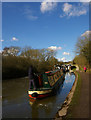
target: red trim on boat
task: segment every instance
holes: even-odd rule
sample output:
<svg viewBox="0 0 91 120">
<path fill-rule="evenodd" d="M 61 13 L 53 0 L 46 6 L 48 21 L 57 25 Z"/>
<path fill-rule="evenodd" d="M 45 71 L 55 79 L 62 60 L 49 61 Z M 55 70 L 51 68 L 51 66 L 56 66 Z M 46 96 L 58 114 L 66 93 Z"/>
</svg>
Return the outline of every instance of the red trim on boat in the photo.
<svg viewBox="0 0 91 120">
<path fill-rule="evenodd" d="M 52 71 L 46 71 L 48 72 L 44 72 L 46 73 L 50 73 Z"/>
<path fill-rule="evenodd" d="M 36 97 L 31 97 L 33 96 L 29 94 L 29 97 L 33 99 L 39 98 L 43 98 L 49 96 L 51 94 L 38 94 L 38 96 Z"/>
</svg>

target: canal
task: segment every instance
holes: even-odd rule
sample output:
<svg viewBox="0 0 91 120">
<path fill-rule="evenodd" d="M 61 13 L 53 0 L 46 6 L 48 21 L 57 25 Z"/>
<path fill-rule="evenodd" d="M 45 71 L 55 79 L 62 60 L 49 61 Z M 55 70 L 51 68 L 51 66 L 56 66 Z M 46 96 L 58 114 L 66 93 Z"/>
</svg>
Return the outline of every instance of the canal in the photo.
<svg viewBox="0 0 91 120">
<path fill-rule="evenodd" d="M 51 96 L 44 99 L 38 100 L 32 103 L 29 99 L 28 96 L 27 91 L 29 87 L 29 82 L 28 78 L 24 78 L 11 80 L 7 80 L 3 81 L 2 86 L 2 92 L 3 96 L 2 103 L 2 117 L 5 118 L 53 118 L 57 112 L 60 108 L 65 99 L 69 92 L 72 87 L 73 84 L 75 79 L 75 75 L 71 73 L 66 73 L 64 82 L 63 83 L 60 87 L 56 95 Z"/>
</svg>

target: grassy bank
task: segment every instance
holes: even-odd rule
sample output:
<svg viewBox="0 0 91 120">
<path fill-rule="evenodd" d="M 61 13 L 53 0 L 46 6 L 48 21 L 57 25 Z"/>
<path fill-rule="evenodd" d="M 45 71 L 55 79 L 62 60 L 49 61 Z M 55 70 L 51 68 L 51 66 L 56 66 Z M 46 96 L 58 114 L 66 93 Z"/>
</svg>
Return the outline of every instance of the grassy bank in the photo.
<svg viewBox="0 0 91 120">
<path fill-rule="evenodd" d="M 78 101 L 80 96 L 81 82 L 81 78 L 79 73 L 77 72 L 76 71 L 76 76 L 78 73 L 78 80 L 76 88 L 71 102 L 68 109 L 67 114 L 64 118 L 63 116 L 63 120 L 67 120 L 71 118 L 73 118 L 73 111 L 74 107 L 78 104 Z"/>
</svg>

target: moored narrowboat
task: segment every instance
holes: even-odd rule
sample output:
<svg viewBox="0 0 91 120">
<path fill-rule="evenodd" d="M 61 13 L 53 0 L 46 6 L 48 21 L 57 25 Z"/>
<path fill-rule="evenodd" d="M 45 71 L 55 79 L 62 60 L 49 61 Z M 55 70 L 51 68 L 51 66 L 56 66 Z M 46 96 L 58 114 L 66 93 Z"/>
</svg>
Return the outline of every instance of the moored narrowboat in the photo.
<svg viewBox="0 0 91 120">
<path fill-rule="evenodd" d="M 65 76 L 65 73 L 61 70 L 57 70 L 53 71 L 49 71 L 44 73 L 38 77 L 39 85 L 39 86 L 35 91 L 34 88 L 28 90 L 28 94 L 31 99 L 37 99 L 46 97 L 51 95 L 57 90 L 58 86 L 60 86 L 64 80 Z"/>
</svg>

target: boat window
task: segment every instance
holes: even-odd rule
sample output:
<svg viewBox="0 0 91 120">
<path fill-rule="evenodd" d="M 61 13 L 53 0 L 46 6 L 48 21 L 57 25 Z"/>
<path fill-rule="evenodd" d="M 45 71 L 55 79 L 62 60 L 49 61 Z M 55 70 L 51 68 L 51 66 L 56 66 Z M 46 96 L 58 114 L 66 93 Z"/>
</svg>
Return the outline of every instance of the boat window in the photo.
<svg viewBox="0 0 91 120">
<path fill-rule="evenodd" d="M 50 86 L 53 86 L 55 84 L 54 77 L 52 76 L 48 76 L 48 80 L 50 84 Z"/>
<path fill-rule="evenodd" d="M 56 74 L 55 73 L 54 77 L 55 83 L 58 79 L 58 78 Z"/>
<path fill-rule="evenodd" d="M 57 77 L 59 77 L 60 76 L 58 71 L 57 73 Z"/>
</svg>

